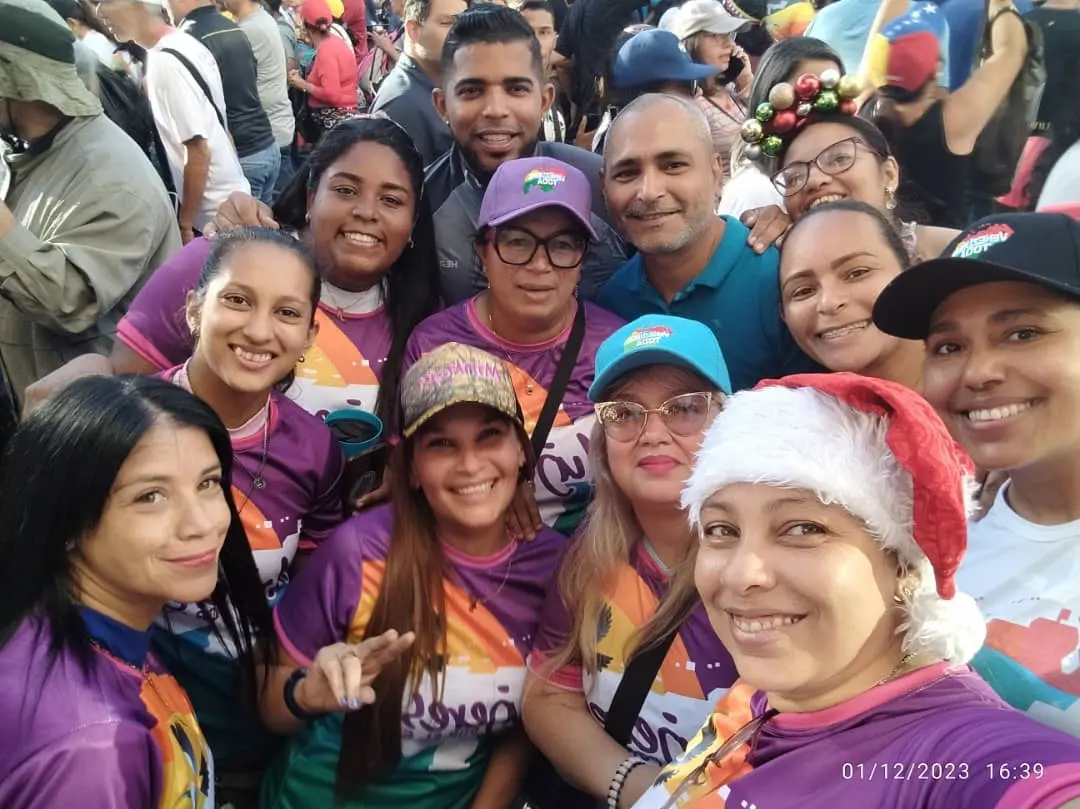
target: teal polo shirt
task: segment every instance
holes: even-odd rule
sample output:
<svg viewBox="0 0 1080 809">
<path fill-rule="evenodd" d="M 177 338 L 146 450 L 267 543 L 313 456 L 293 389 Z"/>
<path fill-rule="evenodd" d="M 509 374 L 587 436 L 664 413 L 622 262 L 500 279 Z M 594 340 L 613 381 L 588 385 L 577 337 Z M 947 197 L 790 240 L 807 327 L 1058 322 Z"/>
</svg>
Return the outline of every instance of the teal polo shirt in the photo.
<svg viewBox="0 0 1080 809">
<path fill-rule="evenodd" d="M 749 230 L 735 218 L 724 216 L 726 227 L 724 236 L 704 269 L 668 303 L 647 279 L 641 255 L 636 255 L 621 266 L 605 285 L 598 299 L 600 306 L 630 321 L 647 314 L 666 314 L 699 321 L 711 328 L 718 340 L 728 368 L 734 390 L 751 388 L 760 380 L 819 369 L 795 344 L 781 318 L 777 249 L 771 248 L 759 256 L 747 245 Z"/>
</svg>

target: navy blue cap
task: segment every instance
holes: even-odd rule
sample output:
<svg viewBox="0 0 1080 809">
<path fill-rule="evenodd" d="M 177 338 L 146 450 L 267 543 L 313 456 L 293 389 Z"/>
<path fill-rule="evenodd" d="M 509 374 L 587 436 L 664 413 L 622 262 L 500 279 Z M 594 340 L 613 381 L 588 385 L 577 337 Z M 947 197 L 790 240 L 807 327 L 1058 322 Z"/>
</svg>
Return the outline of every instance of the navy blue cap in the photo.
<svg viewBox="0 0 1080 809">
<path fill-rule="evenodd" d="M 686 82 L 699 81 L 715 75 L 720 71 L 717 67 L 694 63 L 683 49 L 676 35 L 669 30 L 649 29 L 636 34 L 623 44 L 616 56 L 612 71 L 612 82 L 615 87 L 621 89 L 637 87 L 664 82 Z"/>
<path fill-rule="evenodd" d="M 874 306 L 873 319 L 878 328 L 888 334 L 912 340 L 926 340 L 935 311 L 952 294 L 968 287 L 991 282 L 1024 282 L 1037 284 L 1080 302 L 1080 223 L 1061 213 L 1010 213 L 990 216 L 976 222 L 954 239 L 940 257 L 920 263 L 903 272 L 882 290 Z"/>
</svg>

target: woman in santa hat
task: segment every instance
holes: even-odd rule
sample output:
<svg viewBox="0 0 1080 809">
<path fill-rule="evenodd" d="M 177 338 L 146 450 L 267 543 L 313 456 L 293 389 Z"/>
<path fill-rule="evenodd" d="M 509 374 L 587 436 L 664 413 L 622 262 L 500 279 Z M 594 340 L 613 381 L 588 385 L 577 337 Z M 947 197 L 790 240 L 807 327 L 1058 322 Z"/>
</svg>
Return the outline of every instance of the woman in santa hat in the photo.
<svg viewBox="0 0 1080 809">
<path fill-rule="evenodd" d="M 895 383 L 842 373 L 786 378 L 731 397 L 705 437 L 682 500 L 701 536 L 694 577 L 715 631 L 733 657 L 743 682 L 729 691 L 681 760 L 665 770 L 636 807 L 855 809 L 1075 809 L 1080 806 L 1080 742 L 1008 707 L 966 664 L 982 644 L 986 630 L 972 598 L 955 590 L 954 576 L 966 546 L 968 462 L 932 409 L 917 393 Z"/>
</svg>

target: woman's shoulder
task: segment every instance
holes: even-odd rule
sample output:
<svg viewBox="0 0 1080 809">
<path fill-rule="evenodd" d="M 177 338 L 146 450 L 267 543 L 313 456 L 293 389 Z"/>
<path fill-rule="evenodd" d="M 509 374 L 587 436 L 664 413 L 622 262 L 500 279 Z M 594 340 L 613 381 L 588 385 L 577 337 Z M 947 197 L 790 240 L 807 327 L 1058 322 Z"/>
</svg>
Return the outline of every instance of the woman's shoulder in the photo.
<svg viewBox="0 0 1080 809">
<path fill-rule="evenodd" d="M 441 344 L 450 340 L 459 341 L 475 334 L 470 325 L 470 308 L 471 300 L 466 300 L 452 305 L 428 316 L 415 328 L 409 342 L 419 341 L 424 343 Z"/>
<path fill-rule="evenodd" d="M 923 225 L 917 227 L 917 261 L 924 261 L 940 257 L 947 246 L 959 235 L 960 231 L 951 228 Z"/>
<path fill-rule="evenodd" d="M 270 394 L 276 410 L 277 423 L 274 431 L 283 430 L 298 434 L 325 457 L 335 445 L 333 435 L 323 419 L 310 412 L 289 397 L 287 392 L 275 390 Z"/>
<path fill-rule="evenodd" d="M 388 503 L 372 508 L 366 509 L 344 521 L 320 547 L 317 552 L 327 552 L 369 561 L 385 561 L 394 524 L 393 503 Z"/>
<path fill-rule="evenodd" d="M 602 332 L 606 337 L 626 323 L 624 319 L 599 305 L 590 301 L 584 302 L 587 332 Z"/>
<path fill-rule="evenodd" d="M 140 697 L 141 679 L 98 654 L 91 653 L 85 665 L 66 647 L 54 654 L 50 630 L 41 620 L 26 619 L 0 650 L 0 726 L 12 732 L 0 734 L 0 739 L 18 740 L 18 744 L 8 748 L 0 740 L 0 782 L 17 759 L 24 759 L 50 748 L 77 752 L 84 747 L 101 745 L 105 740 L 147 729 L 146 713 Z"/>
</svg>

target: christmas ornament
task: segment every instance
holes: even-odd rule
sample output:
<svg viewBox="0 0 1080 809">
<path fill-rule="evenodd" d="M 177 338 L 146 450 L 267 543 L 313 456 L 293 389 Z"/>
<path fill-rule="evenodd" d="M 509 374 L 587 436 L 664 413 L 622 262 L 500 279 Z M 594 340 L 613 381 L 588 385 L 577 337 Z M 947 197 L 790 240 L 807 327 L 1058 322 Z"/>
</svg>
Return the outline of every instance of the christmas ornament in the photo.
<svg viewBox="0 0 1080 809">
<path fill-rule="evenodd" d="M 769 102 L 775 110 L 786 110 L 794 106 L 796 99 L 794 87 L 790 83 L 782 82 L 773 87 L 768 96 Z"/>
</svg>

